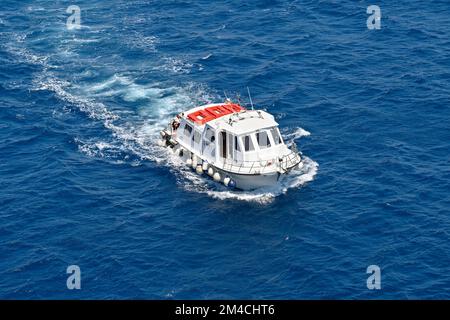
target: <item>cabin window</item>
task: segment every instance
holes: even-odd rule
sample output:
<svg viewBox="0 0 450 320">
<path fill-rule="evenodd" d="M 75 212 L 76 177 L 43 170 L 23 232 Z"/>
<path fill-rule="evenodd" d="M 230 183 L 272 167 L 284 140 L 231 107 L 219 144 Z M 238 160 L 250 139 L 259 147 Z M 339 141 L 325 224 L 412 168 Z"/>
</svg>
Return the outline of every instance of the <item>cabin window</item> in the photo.
<svg viewBox="0 0 450 320">
<path fill-rule="evenodd" d="M 253 151 L 254 149 L 254 148 L 251 137 L 250 135 L 247 135 L 243 137 L 244 143 L 244 147 L 245 151 Z"/>
<path fill-rule="evenodd" d="M 283 142 L 282 141 L 281 137 L 277 128 L 273 128 L 270 130 L 273 138 L 273 140 L 276 146 L 277 145 L 279 144 Z"/>
<path fill-rule="evenodd" d="M 235 140 L 233 135 L 232 134 L 228 134 L 228 155 L 230 158 L 234 158 L 233 155 L 233 147 L 234 149 L 233 145 L 234 141 Z"/>
<path fill-rule="evenodd" d="M 271 146 L 269 138 L 268 133 L 267 131 L 262 131 L 257 133 L 256 134 L 257 142 L 261 149 L 269 148 Z"/>
<path fill-rule="evenodd" d="M 192 127 L 190 125 L 186 124 L 184 128 L 184 133 L 183 131 L 184 136 L 190 136 L 192 132 Z"/>
<path fill-rule="evenodd" d="M 195 129 L 194 134 L 192 137 L 192 141 L 196 144 L 198 144 L 201 140 L 201 134 L 196 130 Z"/>
<path fill-rule="evenodd" d="M 214 132 L 211 128 L 207 127 L 204 136 L 204 144 L 207 146 L 211 144 L 212 143 L 214 143 L 215 139 Z"/>
<path fill-rule="evenodd" d="M 206 127 L 206 128 L 203 135 L 203 148 L 202 153 L 207 156 L 210 157 L 214 158 L 215 156 L 215 131 L 209 127 Z"/>
<path fill-rule="evenodd" d="M 214 158 L 215 156 L 215 152 L 216 148 L 215 143 L 215 139 L 216 139 L 214 135 L 213 135 L 210 140 L 211 141 L 210 144 L 209 143 L 211 149 L 210 156 Z"/>
<path fill-rule="evenodd" d="M 235 150 L 239 152 L 240 152 L 240 147 L 238 142 L 238 138 L 235 136 L 234 140 L 235 146 Z"/>
</svg>

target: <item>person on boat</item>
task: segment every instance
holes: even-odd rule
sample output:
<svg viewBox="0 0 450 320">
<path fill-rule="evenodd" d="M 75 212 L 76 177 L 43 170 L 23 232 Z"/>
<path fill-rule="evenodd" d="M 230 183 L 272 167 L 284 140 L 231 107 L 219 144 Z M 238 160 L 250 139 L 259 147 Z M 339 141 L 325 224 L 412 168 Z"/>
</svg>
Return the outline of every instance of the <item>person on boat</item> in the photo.
<svg viewBox="0 0 450 320">
<path fill-rule="evenodd" d="M 172 127 L 172 133 L 175 134 L 177 130 L 180 125 L 180 120 L 183 114 L 181 113 L 177 115 L 176 116 L 173 120 L 171 125 Z"/>
</svg>

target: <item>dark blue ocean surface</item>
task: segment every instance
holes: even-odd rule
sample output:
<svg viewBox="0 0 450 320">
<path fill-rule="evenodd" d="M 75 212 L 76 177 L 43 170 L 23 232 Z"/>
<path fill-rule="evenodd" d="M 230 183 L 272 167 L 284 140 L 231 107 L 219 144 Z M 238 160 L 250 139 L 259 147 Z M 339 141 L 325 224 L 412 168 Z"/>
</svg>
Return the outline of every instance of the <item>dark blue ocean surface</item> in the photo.
<svg viewBox="0 0 450 320">
<path fill-rule="evenodd" d="M 0 299 L 85 298 L 95 299 L 138 298 L 173 299 L 253 298 L 299 299 L 320 298 L 450 298 L 450 22 L 448 1 L 270 1 L 85 1 L 2 1 L 0 12 Z M 155 145 L 155 137 L 172 115 L 203 102 L 222 101 L 224 92 L 244 96 L 248 85 L 256 105 L 275 115 L 287 141 L 295 140 L 309 162 L 305 170 L 272 189 L 249 192 L 230 191 L 188 170 L 174 167 L 171 154 Z M 381 30 L 368 30 L 366 8 L 375 3 L 382 9 Z M 66 267 L 77 264 L 81 269 L 81 290 L 66 289 Z M 68 30 L 66 8 L 73 3 L 81 8 L 81 29 Z M 381 290 L 367 290 L 367 266 L 378 265 L 381 269 Z"/>
</svg>

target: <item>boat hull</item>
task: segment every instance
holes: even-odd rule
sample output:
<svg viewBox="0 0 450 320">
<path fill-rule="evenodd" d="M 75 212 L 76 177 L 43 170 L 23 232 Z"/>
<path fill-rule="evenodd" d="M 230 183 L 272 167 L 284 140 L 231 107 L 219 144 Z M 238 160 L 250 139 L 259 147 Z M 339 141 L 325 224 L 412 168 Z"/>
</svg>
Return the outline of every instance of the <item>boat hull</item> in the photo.
<svg viewBox="0 0 450 320">
<path fill-rule="evenodd" d="M 260 188 L 264 188 L 274 186 L 278 181 L 282 177 L 280 173 L 275 171 L 275 172 L 260 174 L 240 174 L 224 170 L 217 167 L 213 164 L 208 164 L 207 169 L 212 168 L 214 173 L 219 173 L 220 177 L 216 182 L 224 183 L 224 179 L 227 177 L 234 181 L 235 185 L 234 188 L 246 191 Z M 192 158 L 192 154 L 188 151 L 184 151 L 181 156 L 181 158 L 186 165 L 187 161 Z M 196 164 L 195 169 L 192 165 L 192 162 L 189 162 L 188 166 L 195 170 L 197 166 L 202 166 L 203 161 L 199 156 L 198 158 L 200 161 Z M 201 172 L 208 175 L 208 170 L 206 170 Z M 213 174 L 209 178 L 214 179 Z M 178 149 L 179 148 L 175 148 L 175 154 Z"/>
<path fill-rule="evenodd" d="M 280 173 L 276 172 L 269 174 L 238 174 L 229 172 L 219 169 L 214 169 L 217 171 L 224 177 L 229 176 L 235 183 L 235 188 L 242 190 L 252 190 L 260 188 L 264 188 L 274 186 L 278 181 L 280 177 Z"/>
</svg>

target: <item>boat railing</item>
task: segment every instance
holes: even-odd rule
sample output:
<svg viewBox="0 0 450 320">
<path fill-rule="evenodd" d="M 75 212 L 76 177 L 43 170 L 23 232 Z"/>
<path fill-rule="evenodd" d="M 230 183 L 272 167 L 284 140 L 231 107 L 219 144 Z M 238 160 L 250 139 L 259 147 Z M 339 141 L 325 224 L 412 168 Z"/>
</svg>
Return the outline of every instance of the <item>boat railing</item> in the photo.
<svg viewBox="0 0 450 320">
<path fill-rule="evenodd" d="M 254 174 L 267 172 L 269 168 L 270 169 L 277 168 L 281 172 L 285 172 L 289 170 L 293 167 L 300 162 L 300 157 L 296 152 L 291 151 L 290 153 L 282 157 L 278 157 L 267 160 L 238 161 L 234 160 L 225 159 L 221 167 L 223 170 L 236 173 L 247 174 Z"/>
</svg>

